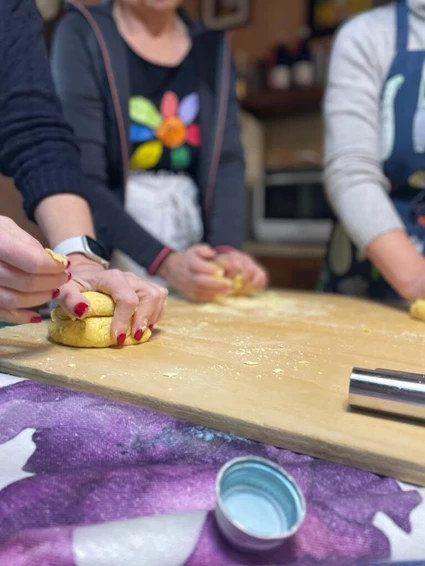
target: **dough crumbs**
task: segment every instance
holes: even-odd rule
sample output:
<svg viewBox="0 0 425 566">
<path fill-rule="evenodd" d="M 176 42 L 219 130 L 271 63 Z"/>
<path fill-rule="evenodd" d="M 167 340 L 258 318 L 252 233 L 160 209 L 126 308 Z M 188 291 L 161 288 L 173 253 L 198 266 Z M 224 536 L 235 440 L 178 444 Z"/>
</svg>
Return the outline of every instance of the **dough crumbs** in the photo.
<svg viewBox="0 0 425 566">
<path fill-rule="evenodd" d="M 100 378 L 100 380 L 102 380 L 107 376 L 105 375 L 101 375 Z"/>
<path fill-rule="evenodd" d="M 368 334 L 372 332 L 371 331 L 368 327 L 364 327 L 363 330 L 364 332 Z"/>
<path fill-rule="evenodd" d="M 309 362 L 305 360 L 302 360 L 297 363 L 304 365 L 309 365 L 310 362 Z"/>
<path fill-rule="evenodd" d="M 278 374 L 283 372 L 284 371 L 280 368 L 277 368 L 273 370 L 273 373 Z"/>
<path fill-rule="evenodd" d="M 62 264 L 66 267 L 68 264 L 68 258 L 64 255 L 53 252 L 51 249 L 45 248 L 46 253 L 47 253 L 57 262 Z"/>
<path fill-rule="evenodd" d="M 250 361 L 244 361 L 244 364 L 250 366 L 254 366 L 258 365 L 258 362 Z"/>
<path fill-rule="evenodd" d="M 68 364 L 68 367 L 73 368 L 77 367 L 76 366 L 76 364 L 72 363 Z"/>
<path fill-rule="evenodd" d="M 169 373 L 164 373 L 163 375 L 164 377 L 173 378 L 177 376 L 179 374 L 175 373 L 171 373 L 171 372 Z"/>
</svg>

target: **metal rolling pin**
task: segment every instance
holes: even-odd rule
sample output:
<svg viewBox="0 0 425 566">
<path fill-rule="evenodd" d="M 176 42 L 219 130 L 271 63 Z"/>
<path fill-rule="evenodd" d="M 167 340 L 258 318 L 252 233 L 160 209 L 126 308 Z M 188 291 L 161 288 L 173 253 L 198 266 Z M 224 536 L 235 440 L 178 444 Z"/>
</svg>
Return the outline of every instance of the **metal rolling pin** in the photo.
<svg viewBox="0 0 425 566">
<path fill-rule="evenodd" d="M 353 407 L 411 418 L 425 420 L 425 375 L 384 369 L 377 369 L 373 370 L 354 367 L 350 379 L 349 404 Z"/>
</svg>

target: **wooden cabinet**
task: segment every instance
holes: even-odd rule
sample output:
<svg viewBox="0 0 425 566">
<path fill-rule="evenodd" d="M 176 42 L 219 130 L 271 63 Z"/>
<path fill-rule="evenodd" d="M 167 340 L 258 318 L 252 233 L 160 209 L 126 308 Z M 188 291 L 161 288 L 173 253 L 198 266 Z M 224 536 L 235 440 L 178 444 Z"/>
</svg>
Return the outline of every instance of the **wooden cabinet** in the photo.
<svg viewBox="0 0 425 566">
<path fill-rule="evenodd" d="M 270 282 L 270 286 L 274 288 L 304 290 L 315 290 L 317 283 L 325 251 L 324 246 L 286 245 L 274 245 L 260 244 L 252 242 L 248 242 L 245 247 L 246 251 L 255 257 L 257 261 L 263 265 L 269 273 Z"/>
</svg>

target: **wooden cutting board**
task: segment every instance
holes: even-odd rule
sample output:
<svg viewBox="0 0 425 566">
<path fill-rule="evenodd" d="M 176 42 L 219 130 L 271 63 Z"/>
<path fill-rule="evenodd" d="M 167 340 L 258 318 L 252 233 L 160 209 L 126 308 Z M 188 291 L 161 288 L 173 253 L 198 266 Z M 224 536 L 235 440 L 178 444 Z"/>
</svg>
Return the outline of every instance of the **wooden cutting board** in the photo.
<svg viewBox="0 0 425 566">
<path fill-rule="evenodd" d="M 351 465 L 425 486 L 425 426 L 417 423 L 350 412 L 347 405 L 350 372 L 354 366 L 423 372 L 425 365 L 425 323 L 411 320 L 406 311 L 361 300 L 323 295 L 270 292 L 261 298 L 228 300 L 225 304 L 195 305 L 170 299 L 166 318 L 149 344 L 121 349 L 95 350 L 77 350 L 50 344 L 46 339 L 46 325 L 38 325 L 6 328 L 0 331 L 0 371 L 49 383 L 73 388 L 133 403 L 215 428 L 311 455 Z"/>
</svg>

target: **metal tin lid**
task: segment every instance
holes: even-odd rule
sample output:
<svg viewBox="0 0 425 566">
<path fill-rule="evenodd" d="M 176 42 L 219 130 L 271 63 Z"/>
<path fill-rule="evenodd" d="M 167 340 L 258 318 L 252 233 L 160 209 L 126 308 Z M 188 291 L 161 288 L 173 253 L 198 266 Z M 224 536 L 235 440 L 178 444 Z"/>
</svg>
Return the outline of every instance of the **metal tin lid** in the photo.
<svg viewBox="0 0 425 566">
<path fill-rule="evenodd" d="M 230 543 L 245 550 L 269 550 L 278 546 L 286 539 L 294 535 L 305 519 L 306 509 L 304 497 L 294 479 L 279 466 L 266 459 L 254 457 L 243 457 L 232 460 L 222 467 L 216 479 L 216 519 L 222 533 Z"/>
</svg>

